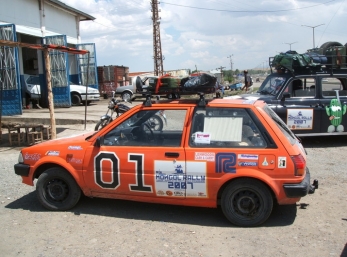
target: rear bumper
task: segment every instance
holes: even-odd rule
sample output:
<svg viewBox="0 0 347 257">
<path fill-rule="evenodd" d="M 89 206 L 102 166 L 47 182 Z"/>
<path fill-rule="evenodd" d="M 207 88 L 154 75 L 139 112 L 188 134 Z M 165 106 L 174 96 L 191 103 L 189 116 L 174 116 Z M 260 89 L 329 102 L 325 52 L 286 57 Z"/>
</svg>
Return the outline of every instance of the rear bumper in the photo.
<svg viewBox="0 0 347 257">
<path fill-rule="evenodd" d="M 313 194 L 315 191 L 315 189 L 318 189 L 318 180 L 314 180 L 313 184 L 311 186 L 310 181 L 310 173 L 308 167 L 306 170 L 306 174 L 304 179 L 301 183 L 297 184 L 283 184 L 283 186 L 285 193 L 288 198 L 296 198 L 305 196 L 308 194 Z"/>
</svg>

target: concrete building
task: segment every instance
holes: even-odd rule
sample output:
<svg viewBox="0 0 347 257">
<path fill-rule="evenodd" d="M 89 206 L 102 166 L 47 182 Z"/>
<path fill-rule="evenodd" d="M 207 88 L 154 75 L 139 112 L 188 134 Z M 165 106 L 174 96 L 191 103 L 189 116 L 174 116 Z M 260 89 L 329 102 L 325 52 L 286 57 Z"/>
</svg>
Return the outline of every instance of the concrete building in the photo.
<svg viewBox="0 0 347 257">
<path fill-rule="evenodd" d="M 0 40 L 14 41 L 23 43 L 34 44 L 51 44 L 64 46 L 89 51 L 90 55 L 78 55 L 56 51 L 49 51 L 51 65 L 52 83 L 54 99 L 54 105 L 58 107 L 67 107 L 71 106 L 71 102 L 69 89 L 70 85 L 70 81 L 79 84 L 91 86 L 97 89 L 98 85 L 96 66 L 97 68 L 95 45 L 94 43 L 81 43 L 80 30 L 80 22 L 86 22 L 96 19 L 90 15 L 69 6 L 57 0 L 0 0 Z M 2 44 L 0 47 L 0 88 L 1 92 L 0 97 L 0 114 L 5 115 L 11 115 L 22 114 L 22 107 L 27 104 L 28 99 L 24 88 L 24 74 L 38 75 L 41 89 L 40 105 L 46 107 L 47 103 L 47 90 L 45 70 L 45 66 L 42 51 L 34 49 L 21 47 L 12 47 Z"/>
</svg>

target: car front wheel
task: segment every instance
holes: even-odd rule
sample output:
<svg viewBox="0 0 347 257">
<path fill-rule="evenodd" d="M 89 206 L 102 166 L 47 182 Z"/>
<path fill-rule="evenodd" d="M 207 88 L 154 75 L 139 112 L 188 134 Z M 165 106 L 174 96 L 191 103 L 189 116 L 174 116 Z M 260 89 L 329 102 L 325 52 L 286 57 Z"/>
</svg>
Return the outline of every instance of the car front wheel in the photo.
<svg viewBox="0 0 347 257">
<path fill-rule="evenodd" d="M 49 210 L 58 211 L 64 211 L 72 208 L 76 205 L 79 200 L 81 196 L 81 190 L 76 182 L 72 176 L 65 170 L 61 168 L 54 167 L 48 169 L 40 175 L 36 184 L 36 189 L 38 198 L 40 202 L 43 206 Z"/>
<path fill-rule="evenodd" d="M 243 178 L 244 179 L 238 179 L 230 183 L 223 192 L 221 202 L 222 211 L 228 220 L 235 225 L 245 227 L 250 227 L 257 226 L 265 222 L 271 214 L 273 206 L 273 201 L 272 196 L 268 188 L 260 182 L 255 180 Z"/>
<path fill-rule="evenodd" d="M 80 96 L 77 94 L 72 94 L 71 97 L 71 102 L 73 106 L 77 106 L 81 104 L 82 100 Z"/>
</svg>

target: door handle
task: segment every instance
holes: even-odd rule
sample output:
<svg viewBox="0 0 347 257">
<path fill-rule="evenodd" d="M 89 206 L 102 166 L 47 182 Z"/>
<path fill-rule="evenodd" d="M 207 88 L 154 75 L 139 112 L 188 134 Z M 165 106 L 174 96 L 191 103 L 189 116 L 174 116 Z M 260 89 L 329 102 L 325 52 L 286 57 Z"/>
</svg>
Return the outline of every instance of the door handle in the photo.
<svg viewBox="0 0 347 257">
<path fill-rule="evenodd" d="M 167 157 L 172 157 L 176 158 L 179 157 L 179 153 L 171 152 L 166 152 L 165 155 Z"/>
</svg>

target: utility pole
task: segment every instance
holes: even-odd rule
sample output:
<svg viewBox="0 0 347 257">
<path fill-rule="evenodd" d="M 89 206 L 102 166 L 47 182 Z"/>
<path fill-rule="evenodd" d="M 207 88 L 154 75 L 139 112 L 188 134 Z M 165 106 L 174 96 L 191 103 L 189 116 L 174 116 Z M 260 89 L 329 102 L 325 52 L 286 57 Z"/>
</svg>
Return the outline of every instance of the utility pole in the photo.
<svg viewBox="0 0 347 257">
<path fill-rule="evenodd" d="M 308 27 L 313 29 L 313 48 L 315 48 L 315 38 L 314 29 L 319 26 L 326 25 L 324 24 L 319 24 L 321 25 L 312 26 L 304 25 L 300 25 L 303 26 Z"/>
<path fill-rule="evenodd" d="M 290 45 L 290 52 L 291 50 L 291 45 L 295 43 L 296 43 L 298 42 L 294 42 L 292 43 L 284 43 L 282 44 L 286 44 Z"/>
<path fill-rule="evenodd" d="M 225 67 L 219 66 L 221 67 L 215 69 L 219 70 L 218 69 L 221 71 L 221 79 L 220 83 L 221 83 L 225 82 L 223 80 L 223 69 L 227 68 Z"/>
<path fill-rule="evenodd" d="M 232 59 L 233 54 L 229 56 L 226 58 L 230 58 L 231 72 L 231 78 L 233 82 L 233 73 L 232 68 L 233 64 Z"/>
<path fill-rule="evenodd" d="M 158 4 L 159 4 L 158 0 L 151 0 L 152 21 L 153 23 L 153 45 L 154 57 L 153 55 L 154 61 L 154 75 L 158 76 L 162 76 L 163 74 L 163 59 L 161 46 L 160 31 L 160 21 L 161 17 L 159 17 L 159 14 L 160 10 L 158 10 Z"/>
</svg>

